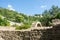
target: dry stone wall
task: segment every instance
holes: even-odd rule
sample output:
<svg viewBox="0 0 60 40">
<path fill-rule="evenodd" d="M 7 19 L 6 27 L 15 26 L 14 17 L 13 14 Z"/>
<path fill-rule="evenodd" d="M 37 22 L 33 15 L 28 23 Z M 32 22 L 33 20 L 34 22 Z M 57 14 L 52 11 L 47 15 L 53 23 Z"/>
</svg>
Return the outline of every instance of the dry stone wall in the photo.
<svg viewBox="0 0 60 40">
<path fill-rule="evenodd" d="M 52 40 L 60 40 L 60 24 L 56 24 L 58 25 L 53 26 L 52 31 Z"/>
<path fill-rule="evenodd" d="M 26 31 L 0 31 L 0 38 L 4 39 L 5 40 L 41 40 L 39 39 L 43 40 L 45 37 L 46 35 L 46 38 L 48 38 L 47 35 L 46 30 L 42 30 L 34 29 L 36 30 Z M 43 36 L 43 35 L 45 32 L 45 36 Z M 44 37 L 43 39 L 41 38 Z"/>
<path fill-rule="evenodd" d="M 36 29 L 29 31 L 17 31 L 19 30 L 15 31 L 17 30 L 13 31 L 9 31 L 5 30 L 5 31 L 0 30 L 0 40 L 60 40 L 60 24 L 58 25 L 53 26 L 53 28 L 47 29 Z"/>
</svg>

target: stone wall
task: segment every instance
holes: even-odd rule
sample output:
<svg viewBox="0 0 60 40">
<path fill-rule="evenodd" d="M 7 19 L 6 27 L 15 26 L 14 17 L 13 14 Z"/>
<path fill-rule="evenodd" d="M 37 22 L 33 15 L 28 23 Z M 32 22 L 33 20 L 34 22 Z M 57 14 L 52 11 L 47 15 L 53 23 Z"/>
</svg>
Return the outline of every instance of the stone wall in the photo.
<svg viewBox="0 0 60 40">
<path fill-rule="evenodd" d="M 53 26 L 53 28 L 47 29 L 36 29 L 29 31 L 19 31 L 17 30 L 13 31 L 9 31 L 5 30 L 5 31 L 0 30 L 0 40 L 60 40 L 60 24 L 58 25 Z"/>
<path fill-rule="evenodd" d="M 60 40 L 60 24 L 56 24 L 58 25 L 54 25 L 52 29 L 52 40 Z"/>
<path fill-rule="evenodd" d="M 4 40 L 40 40 L 41 39 L 41 40 L 44 40 L 46 38 L 47 39 L 48 38 L 47 36 L 49 35 L 47 35 L 46 30 L 41 30 L 41 29 L 39 30 L 38 29 L 32 30 L 31 31 L 0 31 L 0 38 L 4 39 Z M 44 36 L 43 35 L 44 35 Z M 43 38 L 42 37 L 43 37 Z"/>
</svg>

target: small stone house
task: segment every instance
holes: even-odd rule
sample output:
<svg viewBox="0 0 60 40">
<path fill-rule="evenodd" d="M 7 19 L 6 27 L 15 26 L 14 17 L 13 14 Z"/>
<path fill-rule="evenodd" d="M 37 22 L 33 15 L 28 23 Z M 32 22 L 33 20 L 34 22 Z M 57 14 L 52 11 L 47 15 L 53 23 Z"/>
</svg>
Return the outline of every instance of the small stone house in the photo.
<svg viewBox="0 0 60 40">
<path fill-rule="evenodd" d="M 42 27 L 41 22 L 33 22 L 31 26 L 32 27 Z"/>
</svg>

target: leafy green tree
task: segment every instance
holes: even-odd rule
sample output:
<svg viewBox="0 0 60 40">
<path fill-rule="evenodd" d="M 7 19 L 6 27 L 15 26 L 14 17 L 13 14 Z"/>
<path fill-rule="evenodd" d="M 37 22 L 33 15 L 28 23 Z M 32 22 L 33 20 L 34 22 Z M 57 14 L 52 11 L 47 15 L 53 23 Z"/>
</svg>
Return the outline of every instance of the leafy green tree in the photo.
<svg viewBox="0 0 60 40">
<path fill-rule="evenodd" d="M 57 13 L 55 18 L 60 19 L 60 13 Z"/>
<path fill-rule="evenodd" d="M 20 15 L 17 15 L 15 19 L 17 23 L 18 22 L 22 22 L 24 19 L 24 17 Z"/>
<path fill-rule="evenodd" d="M 5 17 L 4 20 L 1 15 L 0 17 L 0 26 L 9 26 L 10 24 Z"/>
</svg>

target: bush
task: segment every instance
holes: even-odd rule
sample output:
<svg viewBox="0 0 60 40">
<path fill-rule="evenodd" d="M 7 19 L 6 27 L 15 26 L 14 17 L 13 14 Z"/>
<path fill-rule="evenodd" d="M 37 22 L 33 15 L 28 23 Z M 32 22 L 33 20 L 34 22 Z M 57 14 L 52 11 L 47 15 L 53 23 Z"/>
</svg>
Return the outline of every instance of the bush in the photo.
<svg viewBox="0 0 60 40">
<path fill-rule="evenodd" d="M 21 30 L 22 29 L 26 29 L 30 28 L 30 25 L 26 24 L 24 24 L 20 26 L 16 26 L 16 29 Z"/>
<path fill-rule="evenodd" d="M 0 17 L 0 26 L 9 26 L 10 24 L 9 20 L 8 22 L 6 18 L 4 18 L 4 19 Z"/>
<path fill-rule="evenodd" d="M 17 30 L 21 29 L 19 28 L 21 27 L 17 25 L 15 26 Z"/>
<path fill-rule="evenodd" d="M 10 24 L 11 23 L 7 22 L 6 21 L 5 26 L 10 26 Z"/>
</svg>

